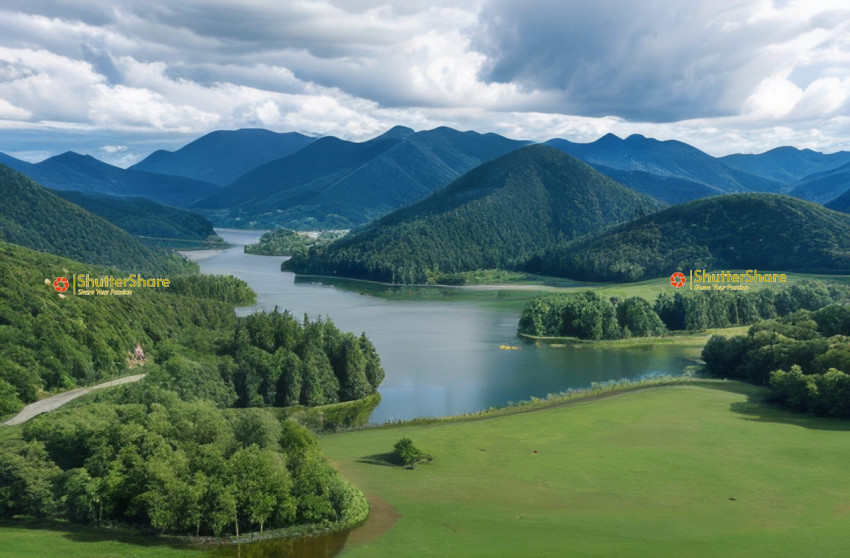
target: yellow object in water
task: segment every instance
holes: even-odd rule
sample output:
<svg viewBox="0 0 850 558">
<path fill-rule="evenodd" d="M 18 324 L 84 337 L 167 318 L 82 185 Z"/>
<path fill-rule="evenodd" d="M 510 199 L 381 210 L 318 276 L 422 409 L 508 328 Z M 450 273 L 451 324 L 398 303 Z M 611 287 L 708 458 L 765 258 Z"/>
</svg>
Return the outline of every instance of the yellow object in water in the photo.
<svg viewBox="0 0 850 558">
<path fill-rule="evenodd" d="M 500 345 L 500 347 L 499 348 L 503 350 L 519 350 L 519 347 L 508 345 Z"/>
</svg>

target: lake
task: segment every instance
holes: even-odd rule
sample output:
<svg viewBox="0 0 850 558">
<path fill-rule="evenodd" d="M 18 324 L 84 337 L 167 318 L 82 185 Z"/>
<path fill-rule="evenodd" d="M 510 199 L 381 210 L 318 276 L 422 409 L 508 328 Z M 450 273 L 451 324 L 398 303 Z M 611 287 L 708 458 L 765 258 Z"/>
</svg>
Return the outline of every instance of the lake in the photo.
<svg viewBox="0 0 850 558">
<path fill-rule="evenodd" d="M 284 257 L 244 255 L 242 245 L 255 242 L 263 232 L 218 229 L 219 235 L 237 246 L 198 261 L 204 274 L 231 274 L 244 280 L 258 293 L 258 305 L 236 310 L 241 315 L 261 310 L 288 309 L 296 316 L 328 316 L 343 330 L 367 334 L 380 354 L 386 377 L 379 390 L 383 398 L 370 419 L 375 423 L 415 418 L 462 414 L 576 388 L 589 387 L 591 383 L 660 374 L 680 374 L 695 361 L 694 349 L 671 344 L 622 349 L 603 349 L 582 345 L 561 347 L 524 342 L 515 335 L 520 310 L 517 303 L 498 303 L 497 293 L 483 300 L 410 300 L 377 296 L 358 291 L 357 282 L 348 282 L 343 286 L 333 281 L 303 280 L 279 269 Z M 501 345 L 517 346 L 519 350 L 502 350 Z M 375 286 L 362 284 L 365 290 L 375 292 Z"/>
</svg>

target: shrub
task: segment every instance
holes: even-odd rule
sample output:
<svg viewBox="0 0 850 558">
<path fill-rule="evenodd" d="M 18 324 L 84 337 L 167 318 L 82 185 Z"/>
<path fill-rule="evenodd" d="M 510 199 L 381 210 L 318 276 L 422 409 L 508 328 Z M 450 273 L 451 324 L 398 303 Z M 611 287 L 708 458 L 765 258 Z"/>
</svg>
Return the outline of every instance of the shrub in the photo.
<svg viewBox="0 0 850 558">
<path fill-rule="evenodd" d="M 417 464 L 427 458 L 420 448 L 414 445 L 413 441 L 409 438 L 406 437 L 401 439 L 394 445 L 393 456 L 396 460 L 406 467 L 412 468 Z"/>
</svg>

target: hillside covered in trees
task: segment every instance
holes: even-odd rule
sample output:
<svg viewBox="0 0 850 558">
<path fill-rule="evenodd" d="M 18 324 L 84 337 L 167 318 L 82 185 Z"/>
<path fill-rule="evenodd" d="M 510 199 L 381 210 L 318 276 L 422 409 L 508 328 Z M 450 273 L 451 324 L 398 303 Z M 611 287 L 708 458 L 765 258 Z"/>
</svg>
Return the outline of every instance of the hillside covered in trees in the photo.
<svg viewBox="0 0 850 558">
<path fill-rule="evenodd" d="M 295 257 L 284 264 L 298 273 L 336 275 L 397 283 L 425 283 L 429 275 L 479 269 L 516 267 L 547 247 L 656 211 L 660 204 L 611 180 L 574 158 L 548 146 L 536 145 L 523 148 L 478 167 L 423 201 L 395 212 L 323 249 L 313 247 L 306 257 Z"/>
<path fill-rule="evenodd" d="M 321 138 L 291 155 L 272 161 L 245 174 L 220 190 L 195 204 L 198 209 L 216 210 L 217 221 L 233 225 L 245 224 L 303 229 L 347 229 L 364 224 L 397 209 L 422 199 L 478 165 L 524 146 L 529 142 L 508 139 L 498 135 L 459 131 L 443 127 L 418 133 L 399 125 L 381 135 L 365 142 L 350 142 L 334 137 Z"/>
<path fill-rule="evenodd" d="M 176 255 L 147 247 L 127 232 L 76 205 L 57 196 L 25 176 L 7 167 L 0 165 L 0 197 L 4 201 L 0 206 L 0 240 L 17 244 L 48 253 L 60 255 L 86 263 L 115 267 L 125 270 L 147 274 L 184 273 L 196 269 L 195 265 Z"/>
<path fill-rule="evenodd" d="M 103 218 L 120 228 L 136 236 L 170 239 L 177 239 L 203 241 L 216 235 L 211 222 L 199 214 L 187 210 L 159 203 L 146 198 L 134 197 L 123 197 L 101 194 L 93 194 L 76 191 L 55 191 L 55 194 Z"/>
<path fill-rule="evenodd" d="M 379 358 L 368 338 L 339 331 L 330 320 L 300 322 L 286 312 L 261 313 L 242 318 L 235 317 L 232 305 L 252 303 L 255 295 L 243 281 L 230 277 L 195 276 L 176 279 L 172 288 L 136 288 L 131 296 L 59 296 L 52 287 L 52 279 L 69 271 L 100 276 L 105 270 L 46 255 L 0 242 L 2 276 L 12 278 L 0 285 L 0 412 L 13 413 L 24 403 L 35 401 L 41 391 L 62 390 L 106 380 L 127 371 L 129 354 L 138 342 L 154 357 L 145 366 L 149 379 L 187 399 L 205 398 L 223 407 L 314 405 L 357 399 L 373 393 L 384 377 Z"/>
<path fill-rule="evenodd" d="M 772 400 L 795 410 L 842 418 L 850 418 L 850 328 L 850 305 L 846 303 L 826 306 L 814 311 L 802 310 L 786 316 L 756 324 L 746 334 L 731 337 L 713 336 L 701 352 L 708 372 L 716 377 L 733 378 L 770 387 Z"/>
<path fill-rule="evenodd" d="M 672 207 L 614 228 L 597 236 L 558 246 L 529 261 L 526 270 L 538 273 L 591 281 L 636 281 L 694 269 L 748 269 L 789 271 L 846 272 L 850 269 L 850 217 L 813 203 L 778 194 L 732 194 L 703 199 Z"/>
<path fill-rule="evenodd" d="M 56 293 L 51 278 L 76 272 L 101 277 L 107 270 L 0 242 L 0 247 L 0 300 L 0 416 L 8 416 L 45 393 L 91 384 L 133 371 L 147 373 L 143 380 L 78 400 L 59 411 L 38 417 L 0 442 L 0 517 L 9 518 L 18 514 L 92 524 L 151 527 L 161 532 L 219 536 L 244 531 L 307 525 L 346 527 L 363 520 L 369 511 L 365 498 L 325 461 L 312 434 L 270 407 L 315 406 L 373 396 L 384 375 L 377 352 L 366 336 L 342 332 L 329 320 L 297 320 L 287 312 L 260 313 L 238 318 L 232 306 L 253 303 L 255 295 L 242 280 L 231 277 L 193 275 L 177 277 L 169 288 L 139 288 L 127 296 L 79 296 Z M 137 342 L 146 354 L 141 361 L 130 356 Z"/>
</svg>

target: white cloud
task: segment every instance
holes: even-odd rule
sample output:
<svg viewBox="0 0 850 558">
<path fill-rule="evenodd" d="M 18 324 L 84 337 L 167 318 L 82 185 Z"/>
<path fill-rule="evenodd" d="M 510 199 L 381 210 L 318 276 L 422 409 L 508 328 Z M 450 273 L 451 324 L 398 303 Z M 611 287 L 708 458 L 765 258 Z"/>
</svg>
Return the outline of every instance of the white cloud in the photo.
<svg viewBox="0 0 850 558">
<path fill-rule="evenodd" d="M 648 0 L 640 5 L 609 0 L 542 2 L 531 10 L 526 3 L 510 0 L 465 2 L 369 0 L 299 2 L 200 0 L 152 0 L 148 2 L 82 0 L 74 4 L 46 0 L 0 11 L 0 150 L 24 150 L 15 143 L 23 130 L 63 139 L 63 149 L 76 139 L 95 155 L 128 161 L 161 146 L 221 128 L 258 127 L 364 140 L 398 123 L 420 129 L 444 125 L 537 140 L 558 136 L 589 142 L 608 132 L 681 139 L 715 154 L 766 149 L 786 143 L 828 151 L 849 147 L 850 21 L 844 1 L 695 0 L 684 6 L 671 0 Z M 120 142 L 127 150 L 111 152 L 102 147 Z M 82 139 L 98 133 L 97 145 Z"/>
</svg>

